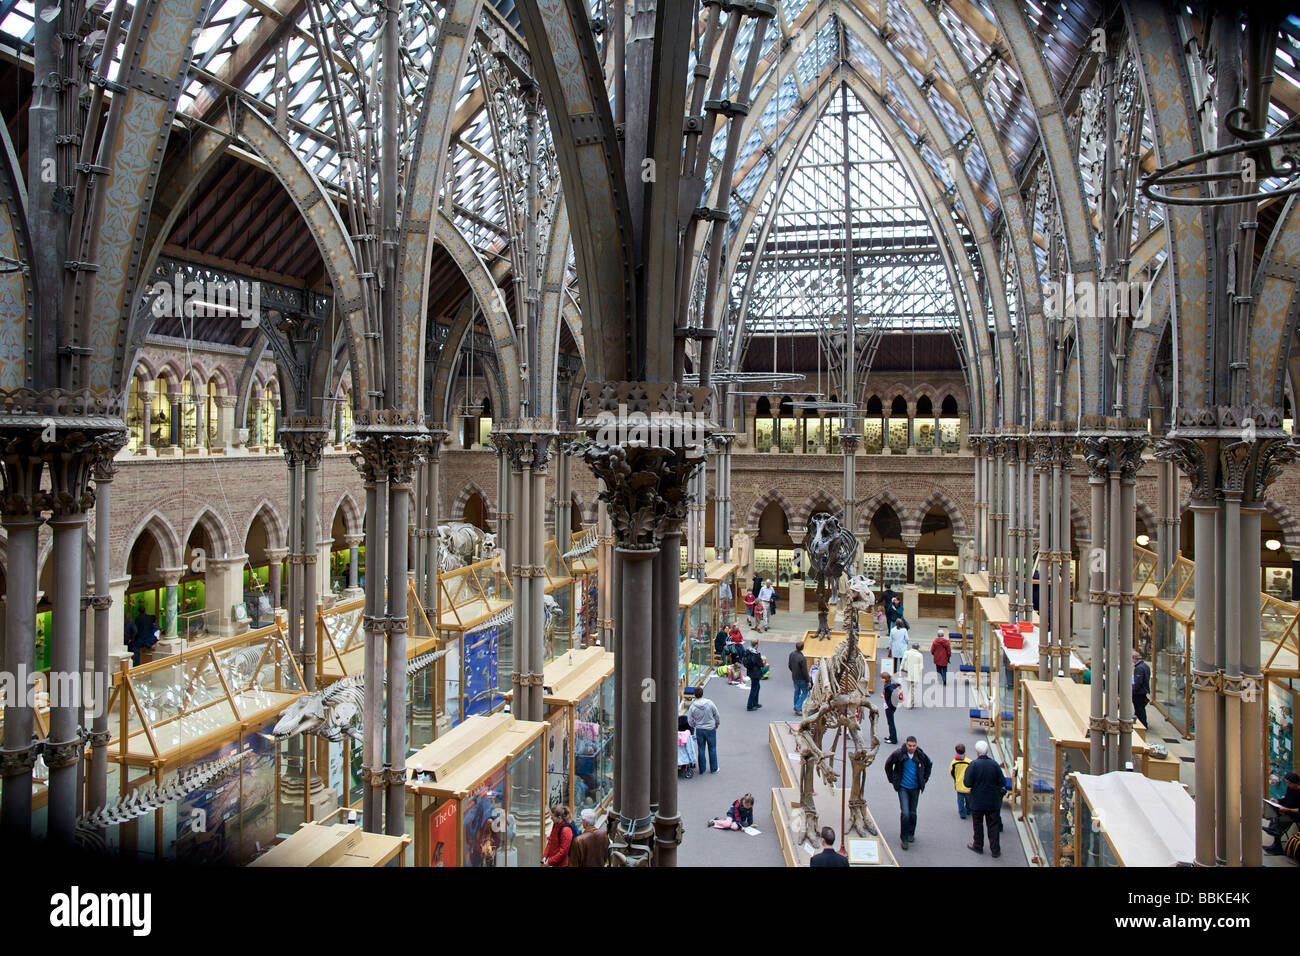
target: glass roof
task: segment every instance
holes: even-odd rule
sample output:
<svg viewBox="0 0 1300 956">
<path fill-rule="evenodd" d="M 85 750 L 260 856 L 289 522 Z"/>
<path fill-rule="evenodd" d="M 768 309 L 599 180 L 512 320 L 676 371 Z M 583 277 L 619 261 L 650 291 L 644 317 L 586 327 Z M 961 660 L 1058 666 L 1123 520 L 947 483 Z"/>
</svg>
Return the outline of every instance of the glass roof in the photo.
<svg viewBox="0 0 1300 956">
<path fill-rule="evenodd" d="M 851 91 L 847 95 L 848 209 L 846 213 L 842 95 L 831 96 L 799 159 L 782 196 L 775 183 L 764 198 L 764 215 L 757 219 L 741 253 L 731 295 L 738 308 L 751 264 L 756 263 L 757 272 L 748 304 L 745 335 L 826 332 L 842 328 L 846 302 L 843 273 L 845 245 L 851 242 L 854 274 L 853 304 L 859 328 L 889 331 L 956 329 L 958 319 L 956 305 L 937 243 L 918 196 L 884 134 Z M 771 216 L 774 202 L 776 208 L 764 246 L 754 255 L 760 224 Z"/>
</svg>

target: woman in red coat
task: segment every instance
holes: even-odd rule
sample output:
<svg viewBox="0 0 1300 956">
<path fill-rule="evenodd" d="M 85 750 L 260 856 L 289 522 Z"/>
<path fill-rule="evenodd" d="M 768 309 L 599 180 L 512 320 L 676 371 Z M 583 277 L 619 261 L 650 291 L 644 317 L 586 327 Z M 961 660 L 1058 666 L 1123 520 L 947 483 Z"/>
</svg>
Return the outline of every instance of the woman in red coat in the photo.
<svg viewBox="0 0 1300 956">
<path fill-rule="evenodd" d="M 556 805 L 551 808 L 552 827 L 544 851 L 543 866 L 567 867 L 570 849 L 574 838 L 569 807 L 562 805 Z"/>
<path fill-rule="evenodd" d="M 951 648 L 949 640 L 941 629 L 932 644 L 931 649 L 934 664 L 943 685 L 946 686 L 946 671 L 951 658 Z"/>
</svg>

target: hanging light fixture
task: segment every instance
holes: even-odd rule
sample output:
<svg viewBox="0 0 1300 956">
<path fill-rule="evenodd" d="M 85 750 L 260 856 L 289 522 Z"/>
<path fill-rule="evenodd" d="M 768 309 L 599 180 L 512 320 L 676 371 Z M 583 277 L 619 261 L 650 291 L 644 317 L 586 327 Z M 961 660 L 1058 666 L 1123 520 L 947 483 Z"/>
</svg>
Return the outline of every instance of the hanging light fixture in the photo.
<svg viewBox="0 0 1300 956">
<path fill-rule="evenodd" d="M 1281 549 L 1282 545 L 1279 539 L 1274 538 L 1270 538 L 1265 541 L 1265 546 L 1268 550 L 1276 552 Z"/>
<path fill-rule="evenodd" d="M 1136 538 L 1136 542 L 1139 546 L 1146 547 L 1150 542 L 1150 536 L 1144 533 L 1138 535 Z"/>
</svg>

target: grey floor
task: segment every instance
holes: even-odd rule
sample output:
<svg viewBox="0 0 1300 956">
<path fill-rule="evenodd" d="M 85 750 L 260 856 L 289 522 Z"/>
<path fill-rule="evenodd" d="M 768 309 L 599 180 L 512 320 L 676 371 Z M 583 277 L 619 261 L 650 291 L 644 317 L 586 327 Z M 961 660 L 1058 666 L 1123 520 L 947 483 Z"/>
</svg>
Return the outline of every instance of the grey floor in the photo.
<svg viewBox="0 0 1300 956">
<path fill-rule="evenodd" d="M 724 678 L 713 677 L 706 686 L 706 696 L 718 706 L 722 722 L 718 735 L 719 773 L 679 780 L 679 804 L 686 831 L 678 857 L 681 866 L 782 866 L 784 862 L 772 820 L 770 791 L 781 784 L 768 743 L 768 723 L 793 718 L 793 684 L 785 662 L 794 642 L 806 628 L 816 627 L 815 614 L 777 613 L 770 632 L 758 635 L 772 671 L 760 690 L 761 710 L 745 712 L 748 687 L 730 686 Z M 934 764 L 933 777 L 921 797 L 915 841 L 905 853 L 898 845 L 898 797 L 884 775 L 883 765 L 892 747 L 883 743 L 876 760 L 867 772 L 866 802 L 902 866 L 963 866 L 1012 867 L 1028 865 L 1008 807 L 1003 808 L 1002 858 L 991 859 L 987 845 L 982 856 L 966 849 L 972 837 L 971 822 L 960 820 L 948 768 L 956 742 L 964 743 L 973 758 L 975 740 L 985 735 L 970 732 L 967 708 L 956 701 L 950 705 L 899 710 L 895 718 L 900 741 L 913 734 Z M 761 835 L 706 829 L 708 819 L 723 815 L 734 800 L 748 791 L 755 796 L 755 823 Z M 925 655 L 929 679 L 937 680 L 927 649 L 939 625 L 952 622 L 922 617 L 912 629 Z M 887 734 L 882 711 L 879 733 L 883 740 Z M 747 640 L 753 632 L 742 624 Z M 957 660 L 948 669 L 955 674 Z"/>
</svg>

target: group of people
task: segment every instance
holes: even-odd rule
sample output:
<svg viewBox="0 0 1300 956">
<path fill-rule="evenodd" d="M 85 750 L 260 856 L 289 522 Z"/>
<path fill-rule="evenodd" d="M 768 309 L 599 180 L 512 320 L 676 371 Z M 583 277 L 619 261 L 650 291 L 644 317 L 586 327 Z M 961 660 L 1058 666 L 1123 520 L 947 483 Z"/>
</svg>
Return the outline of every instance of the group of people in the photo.
<svg viewBox="0 0 1300 956">
<path fill-rule="evenodd" d="M 542 865 L 550 867 L 604 867 L 609 860 L 610 842 L 605 828 L 597 827 L 598 817 L 597 811 L 588 807 L 580 813 L 581 827 L 573 821 L 570 809 L 563 804 L 550 807 L 551 828 L 544 851 Z"/>
<path fill-rule="evenodd" d="M 775 615 L 778 595 L 770 579 L 764 580 L 758 575 L 754 575 L 752 586 L 746 593 L 744 599 L 749 624 L 756 630 L 767 631 L 770 627 L 770 620 Z"/>
<path fill-rule="evenodd" d="M 977 757 L 974 761 L 967 759 L 965 745 L 958 743 L 948 769 L 956 792 L 959 817 L 973 820 L 973 839 L 967 847 L 975 853 L 983 853 L 986 830 L 992 857 L 997 858 L 1001 855 L 1000 838 L 1002 828 L 1001 807 L 1007 784 L 1002 767 L 989 755 L 988 741 L 981 739 L 975 745 Z M 933 763 L 919 746 L 914 736 L 909 736 L 903 745 L 891 753 L 884 766 L 885 776 L 898 794 L 900 807 L 900 846 L 905 852 L 915 841 L 920 796 L 931 776 Z"/>
</svg>

